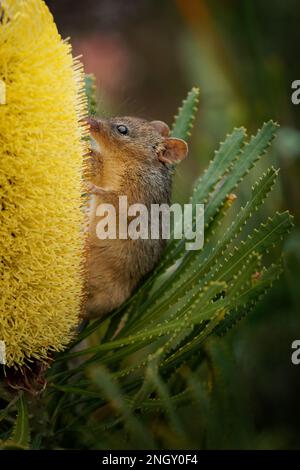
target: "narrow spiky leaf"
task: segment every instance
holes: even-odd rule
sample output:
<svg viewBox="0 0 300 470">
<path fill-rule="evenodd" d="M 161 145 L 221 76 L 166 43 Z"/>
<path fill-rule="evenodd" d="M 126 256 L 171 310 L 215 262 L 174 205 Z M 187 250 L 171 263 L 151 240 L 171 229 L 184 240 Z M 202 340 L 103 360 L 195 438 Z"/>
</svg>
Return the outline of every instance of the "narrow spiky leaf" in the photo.
<svg viewBox="0 0 300 470">
<path fill-rule="evenodd" d="M 199 88 L 193 87 L 188 94 L 186 98 L 183 102 L 181 106 L 178 110 L 178 113 L 175 117 L 173 126 L 171 132 L 171 136 L 187 140 L 188 140 L 191 135 L 191 133 L 198 108 L 199 104 Z"/>
<path fill-rule="evenodd" d="M 86 74 L 85 77 L 85 92 L 87 97 L 88 113 L 90 115 L 95 115 L 97 111 L 96 90 L 96 83 L 95 76 L 92 74 Z"/>
</svg>

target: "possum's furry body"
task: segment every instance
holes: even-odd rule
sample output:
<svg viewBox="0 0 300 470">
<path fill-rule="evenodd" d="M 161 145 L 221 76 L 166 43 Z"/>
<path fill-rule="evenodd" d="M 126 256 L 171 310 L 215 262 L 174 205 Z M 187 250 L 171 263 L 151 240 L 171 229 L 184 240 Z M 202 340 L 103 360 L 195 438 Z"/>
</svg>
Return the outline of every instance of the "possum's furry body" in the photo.
<svg viewBox="0 0 300 470">
<path fill-rule="evenodd" d="M 172 172 L 172 163 L 185 157 L 187 153 L 187 144 L 181 140 L 168 137 L 169 131 L 167 125 L 159 121 L 149 122 L 136 118 L 125 117 L 106 120 L 90 120 L 91 133 L 98 146 L 98 150 L 93 151 L 91 158 L 91 198 L 87 268 L 88 276 L 88 295 L 86 309 L 86 315 L 90 317 L 102 316 L 120 305 L 127 299 L 143 277 L 155 266 L 161 256 L 165 243 L 162 239 L 111 239 L 102 240 L 97 237 L 96 228 L 99 218 L 96 214 L 97 207 L 104 203 L 112 204 L 116 210 L 118 228 L 119 210 L 119 196 L 127 196 L 128 206 L 140 202 L 150 210 L 152 204 L 170 203 Z"/>
</svg>

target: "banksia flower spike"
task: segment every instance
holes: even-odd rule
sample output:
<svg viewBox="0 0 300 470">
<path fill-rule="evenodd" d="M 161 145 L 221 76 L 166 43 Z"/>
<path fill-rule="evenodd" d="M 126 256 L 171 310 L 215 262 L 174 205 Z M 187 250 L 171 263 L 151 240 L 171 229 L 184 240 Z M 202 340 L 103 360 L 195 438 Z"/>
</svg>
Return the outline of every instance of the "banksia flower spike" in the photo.
<svg viewBox="0 0 300 470">
<path fill-rule="evenodd" d="M 70 340 L 76 328 L 83 296 L 84 215 L 82 195 L 83 191 L 82 177 L 86 151 L 84 140 L 86 130 L 81 120 L 86 116 L 86 101 L 83 89 L 84 83 L 81 63 L 72 59 L 71 46 L 61 39 L 49 10 L 42 0 L 3 0 L 1 4 L 0 37 L 0 79 L 2 94 L 0 109 L 0 339 L 6 344 L 6 366 L 18 368 L 35 360 L 46 360 L 50 352 L 62 350 Z"/>
</svg>

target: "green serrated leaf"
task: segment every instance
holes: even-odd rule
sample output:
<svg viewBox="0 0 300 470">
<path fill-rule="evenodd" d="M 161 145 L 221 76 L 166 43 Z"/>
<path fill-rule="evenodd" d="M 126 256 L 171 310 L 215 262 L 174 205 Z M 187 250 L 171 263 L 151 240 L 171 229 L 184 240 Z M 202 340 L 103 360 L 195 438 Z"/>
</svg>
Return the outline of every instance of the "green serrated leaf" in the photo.
<svg viewBox="0 0 300 470">
<path fill-rule="evenodd" d="M 243 292 L 241 296 L 237 300 L 236 305 L 232 309 L 228 311 L 223 320 L 218 326 L 215 331 L 216 335 L 222 336 L 248 314 L 253 310 L 260 297 L 266 293 L 280 276 L 283 270 L 282 262 L 272 265 L 269 269 L 265 269 L 262 273 L 261 277 L 257 283 L 253 282 L 251 287 Z"/>
<path fill-rule="evenodd" d="M 207 243 L 201 252 L 194 252 L 185 259 L 180 267 L 175 271 L 173 276 L 160 286 L 158 291 L 151 298 L 151 303 L 149 302 L 144 305 L 144 314 L 142 318 L 137 319 L 133 329 L 136 329 L 141 322 L 144 324 L 152 320 L 156 317 L 161 317 L 162 313 L 171 308 L 175 308 L 177 301 L 185 295 L 190 297 L 207 282 L 206 276 L 215 265 L 215 272 L 221 263 L 223 263 L 225 251 L 231 242 L 235 239 L 242 229 L 247 221 L 264 201 L 273 187 L 278 171 L 271 167 L 259 180 L 253 187 L 251 200 L 240 210 L 231 226 L 227 230 L 222 238 L 216 246 L 211 246 Z M 213 280 L 213 275 L 210 275 L 210 279 Z"/>
<path fill-rule="evenodd" d="M 183 102 L 181 107 L 179 108 L 177 116 L 175 118 L 171 133 L 172 136 L 186 140 L 188 140 L 191 135 L 191 133 L 196 114 L 198 110 L 199 102 L 199 96 L 200 92 L 198 87 L 193 87 L 188 94 L 186 99 Z"/>
<path fill-rule="evenodd" d="M 153 439 L 146 427 L 142 425 L 140 421 L 134 416 L 124 400 L 122 393 L 117 384 L 113 381 L 111 376 L 107 370 L 102 367 L 95 370 L 90 370 L 90 375 L 93 381 L 102 392 L 115 411 L 120 414 L 124 421 L 124 423 L 128 430 L 133 436 L 138 448 L 144 448 L 145 445 L 149 448 L 154 447 Z"/>
<path fill-rule="evenodd" d="M 215 152 L 214 158 L 205 172 L 195 185 L 191 199 L 191 202 L 195 204 L 201 202 L 205 204 L 209 196 L 223 177 L 230 172 L 234 161 L 237 159 L 241 152 L 245 137 L 246 137 L 246 132 L 244 128 L 236 128 L 231 134 L 227 136 L 224 142 L 220 146 L 219 150 Z"/>
<path fill-rule="evenodd" d="M 2 449 L 22 449 L 24 450 L 29 448 L 30 438 L 30 434 L 27 403 L 25 396 L 23 392 L 21 392 L 18 399 L 17 404 L 17 416 L 16 421 L 14 425 L 11 437 L 7 440 L 0 443 Z"/>
<path fill-rule="evenodd" d="M 275 132 L 278 126 L 272 120 L 263 125 L 262 129 L 259 130 L 256 135 L 251 137 L 250 141 L 245 145 L 243 150 L 239 155 L 237 159 L 232 158 L 234 163 L 230 169 L 230 171 L 223 179 L 222 183 L 212 195 L 205 207 L 205 227 L 208 228 L 218 213 L 224 202 L 235 189 L 244 177 L 267 150 L 275 136 Z M 168 266 L 173 262 L 180 258 L 184 252 L 185 248 L 185 239 L 179 241 L 171 242 L 171 248 L 167 251 L 165 256 L 161 263 L 161 270 Z M 203 200 L 194 199 L 194 202 L 203 203 Z"/>
<path fill-rule="evenodd" d="M 85 77 L 85 92 L 87 97 L 88 107 L 88 114 L 92 116 L 96 114 L 97 110 L 96 91 L 96 80 L 94 75 L 92 74 L 86 74 Z"/>
<path fill-rule="evenodd" d="M 28 448 L 30 440 L 30 434 L 29 423 L 27 403 L 24 393 L 21 393 L 19 400 L 17 403 L 17 418 L 11 439 L 16 443 L 21 446 Z"/>
</svg>

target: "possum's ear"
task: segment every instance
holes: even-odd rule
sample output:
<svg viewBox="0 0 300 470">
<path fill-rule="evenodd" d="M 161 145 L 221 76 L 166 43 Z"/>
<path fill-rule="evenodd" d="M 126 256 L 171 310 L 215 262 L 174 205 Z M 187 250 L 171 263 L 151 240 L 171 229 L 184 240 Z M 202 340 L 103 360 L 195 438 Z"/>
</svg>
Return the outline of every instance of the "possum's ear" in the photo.
<svg viewBox="0 0 300 470">
<path fill-rule="evenodd" d="M 186 158 L 188 153 L 188 145 L 184 140 L 176 138 L 165 138 L 163 145 L 164 147 L 162 151 L 160 152 L 158 157 L 160 161 L 171 164 L 178 163 Z"/>
<path fill-rule="evenodd" d="M 168 137 L 170 132 L 169 126 L 165 123 L 163 121 L 155 120 L 156 121 L 151 121 L 151 124 L 158 132 L 160 134 L 164 137 Z"/>
</svg>

